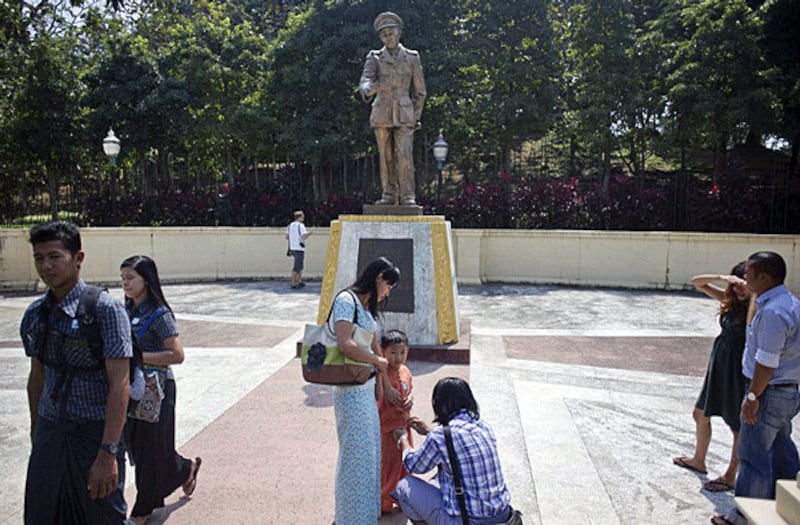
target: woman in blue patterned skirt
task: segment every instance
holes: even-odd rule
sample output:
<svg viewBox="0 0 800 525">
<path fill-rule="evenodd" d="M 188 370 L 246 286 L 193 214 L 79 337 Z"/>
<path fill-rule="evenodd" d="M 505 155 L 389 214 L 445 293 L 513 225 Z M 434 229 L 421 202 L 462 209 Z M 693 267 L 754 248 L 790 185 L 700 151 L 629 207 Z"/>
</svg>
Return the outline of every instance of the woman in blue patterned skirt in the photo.
<svg viewBox="0 0 800 525">
<path fill-rule="evenodd" d="M 364 384 L 335 386 L 333 396 L 339 448 L 335 480 L 335 525 L 362 525 L 377 524 L 380 516 L 380 427 L 375 396 L 376 376 Z M 400 277 L 399 269 L 386 258 L 381 257 L 372 261 L 362 272 L 354 284 L 337 294 L 334 300 L 332 312 L 339 349 L 349 358 L 372 363 L 378 374 L 385 375 L 388 362 L 382 355 L 376 334 L 378 330 L 377 319 L 379 308 L 384 304 Z M 373 333 L 371 349 L 359 347 L 352 337 L 354 324 Z"/>
</svg>

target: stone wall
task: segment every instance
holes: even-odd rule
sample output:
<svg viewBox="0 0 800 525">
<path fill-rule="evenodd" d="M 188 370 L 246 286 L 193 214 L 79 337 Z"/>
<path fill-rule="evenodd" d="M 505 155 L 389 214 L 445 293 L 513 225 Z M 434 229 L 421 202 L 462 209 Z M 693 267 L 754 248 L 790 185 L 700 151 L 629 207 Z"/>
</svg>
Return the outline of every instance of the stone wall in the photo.
<svg viewBox="0 0 800 525">
<path fill-rule="evenodd" d="M 672 290 L 687 289 L 692 276 L 699 273 L 727 272 L 739 261 L 757 250 L 775 250 L 785 258 L 788 266 L 787 284 L 794 292 L 800 292 L 800 236 L 784 235 L 717 234 L 674 232 L 622 232 L 567 230 L 500 230 L 454 229 L 452 233 L 457 277 L 460 284 L 476 284 L 492 282 L 554 284 Z M 81 273 L 87 281 L 114 284 L 119 281 L 119 262 L 132 254 L 147 254 L 157 261 L 162 279 L 167 282 L 288 278 L 292 260 L 286 256 L 285 228 L 180 227 L 138 228 L 83 228 L 82 235 L 86 259 Z M 0 229 L 0 290 L 33 290 L 38 282 L 25 229 Z M 324 269 L 328 237 L 328 228 L 309 228 L 304 276 L 319 279 Z"/>
</svg>

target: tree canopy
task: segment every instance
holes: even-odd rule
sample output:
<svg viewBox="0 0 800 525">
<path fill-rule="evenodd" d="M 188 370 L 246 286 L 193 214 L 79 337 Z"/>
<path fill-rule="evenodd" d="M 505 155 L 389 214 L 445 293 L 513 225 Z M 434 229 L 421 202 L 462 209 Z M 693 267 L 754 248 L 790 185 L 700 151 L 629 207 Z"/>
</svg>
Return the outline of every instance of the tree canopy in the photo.
<svg viewBox="0 0 800 525">
<path fill-rule="evenodd" d="M 292 206 L 317 205 L 321 223 L 351 198 L 367 200 L 375 190 L 374 139 L 368 124 L 369 109 L 354 91 L 368 50 L 381 46 L 371 23 L 386 4 L 375 0 L 228 0 L 66 0 L 51 2 L 27 1 L 0 3 L 0 188 L 13 197 L 0 207 L 3 222 L 42 212 L 33 203 L 45 202 L 49 213 L 107 206 L 112 177 L 120 178 L 123 219 L 96 213 L 91 223 L 204 222 L 199 211 L 194 218 L 158 218 L 159 199 L 197 199 L 217 223 L 239 217 L 246 223 L 271 223 L 270 214 L 285 214 Z M 451 146 L 444 194 L 454 202 L 471 197 L 473 185 L 494 185 L 501 173 L 506 196 L 523 193 L 538 176 L 559 178 L 578 188 L 596 184 L 599 210 L 620 209 L 609 186 L 623 177 L 641 190 L 669 184 L 676 207 L 690 180 L 701 181 L 734 206 L 733 184 L 754 188 L 754 203 L 763 187 L 784 197 L 770 201 L 771 231 L 792 231 L 787 211 L 798 198 L 798 156 L 800 147 L 800 6 L 795 0 L 519 0 L 514 2 L 399 0 L 391 6 L 404 20 L 402 42 L 421 53 L 429 95 L 415 142 L 418 191 L 426 194 L 437 177 L 429 149 L 441 128 Z M 123 143 L 117 172 L 109 170 L 99 144 L 111 127 Z"/>
</svg>

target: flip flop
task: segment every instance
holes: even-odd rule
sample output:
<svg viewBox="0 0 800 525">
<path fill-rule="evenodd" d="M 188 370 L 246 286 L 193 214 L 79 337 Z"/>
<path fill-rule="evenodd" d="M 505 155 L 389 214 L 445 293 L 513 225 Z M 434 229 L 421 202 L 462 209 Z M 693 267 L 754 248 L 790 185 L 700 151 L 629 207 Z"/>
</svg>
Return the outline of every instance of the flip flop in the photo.
<svg viewBox="0 0 800 525">
<path fill-rule="evenodd" d="M 712 517 L 711 516 L 711 521 L 712 525 L 733 525 L 733 523 L 728 520 L 725 516 L 721 515 L 716 515 Z"/>
<path fill-rule="evenodd" d="M 183 485 L 183 491 L 186 496 L 191 496 L 195 490 L 197 485 L 197 476 L 203 460 L 199 457 L 195 457 L 195 468 L 193 472 L 192 477 L 188 482 Z"/>
<path fill-rule="evenodd" d="M 678 466 L 700 474 L 707 474 L 707 471 L 698 469 L 688 463 L 686 457 L 677 457 L 673 459 L 673 464 Z"/>
<path fill-rule="evenodd" d="M 703 489 L 710 492 L 723 492 L 727 491 L 734 490 L 734 486 L 727 483 L 721 477 L 714 480 L 706 482 L 703 486 Z"/>
</svg>

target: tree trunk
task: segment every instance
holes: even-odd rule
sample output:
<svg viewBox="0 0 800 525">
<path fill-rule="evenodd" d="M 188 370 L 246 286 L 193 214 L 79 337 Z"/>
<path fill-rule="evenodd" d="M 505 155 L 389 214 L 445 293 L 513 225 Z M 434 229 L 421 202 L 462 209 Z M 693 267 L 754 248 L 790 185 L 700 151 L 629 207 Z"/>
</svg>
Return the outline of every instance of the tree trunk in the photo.
<svg viewBox="0 0 800 525">
<path fill-rule="evenodd" d="M 320 201 L 321 190 L 320 185 L 320 171 L 319 166 L 315 165 L 311 165 L 312 175 L 312 179 L 313 199 L 315 203 L 321 202 Z"/>
</svg>

